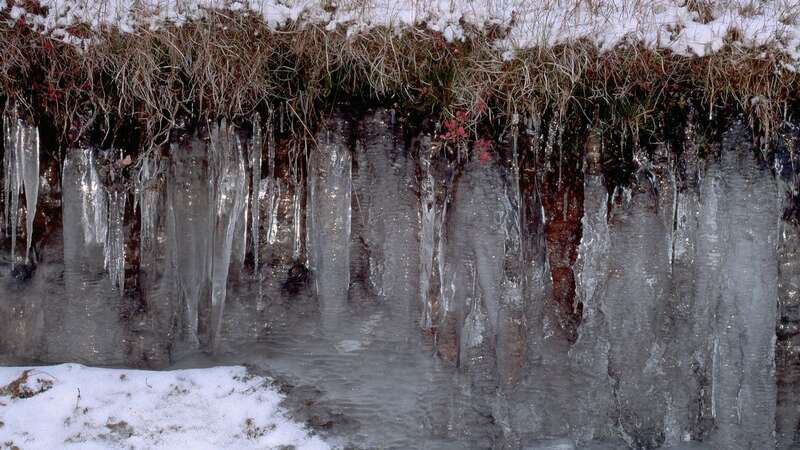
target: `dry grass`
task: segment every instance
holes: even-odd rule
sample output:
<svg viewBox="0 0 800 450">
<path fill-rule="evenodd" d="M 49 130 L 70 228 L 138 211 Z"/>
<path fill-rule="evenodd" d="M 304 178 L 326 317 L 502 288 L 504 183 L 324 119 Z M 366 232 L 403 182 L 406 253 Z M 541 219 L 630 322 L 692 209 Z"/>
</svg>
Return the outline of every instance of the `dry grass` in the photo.
<svg viewBox="0 0 800 450">
<path fill-rule="evenodd" d="M 38 377 L 35 380 L 31 380 L 32 370 L 26 370 L 21 373 L 19 377 L 5 386 L 0 386 L 0 397 L 7 397 L 11 399 L 24 399 L 29 398 L 51 389 L 53 385 L 53 379 Z"/>
<path fill-rule="evenodd" d="M 353 99 L 378 99 L 434 115 L 450 116 L 457 111 L 467 111 L 472 132 L 483 122 L 500 122 L 518 110 L 600 106 L 621 120 L 644 124 L 678 96 L 698 98 L 710 109 L 737 107 L 752 114 L 764 131 L 772 130 L 790 101 L 798 98 L 798 74 L 780 68 L 785 56 L 762 49 L 746 49 L 737 45 L 735 34 L 725 48 L 708 57 L 692 58 L 629 44 L 604 52 L 588 41 L 527 50 L 506 61 L 494 45 L 505 34 L 503 29 L 469 29 L 464 42 L 447 43 L 441 34 L 421 28 L 408 28 L 401 32 L 379 27 L 348 36 L 344 29 L 328 30 L 317 27 L 271 29 L 256 15 L 213 9 L 204 19 L 152 31 L 144 27 L 136 30 L 134 39 L 113 29 L 73 29 L 93 43 L 80 51 L 18 23 L 10 27 L 0 26 L 0 90 L 31 110 L 42 110 L 58 121 L 60 129 L 76 140 L 89 110 L 102 117 L 115 116 L 132 118 L 152 139 L 164 135 L 180 116 L 248 118 L 254 110 L 282 105 L 291 113 L 295 133 L 308 134 L 318 111 L 330 102 Z M 691 2 L 691 8 L 710 15 L 708 2 Z"/>
</svg>

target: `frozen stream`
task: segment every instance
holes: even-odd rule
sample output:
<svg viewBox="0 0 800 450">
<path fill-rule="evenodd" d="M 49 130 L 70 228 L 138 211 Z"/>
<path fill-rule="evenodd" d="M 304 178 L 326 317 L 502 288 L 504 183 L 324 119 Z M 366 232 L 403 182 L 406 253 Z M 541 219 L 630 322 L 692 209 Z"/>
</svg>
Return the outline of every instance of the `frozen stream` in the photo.
<svg viewBox="0 0 800 450">
<path fill-rule="evenodd" d="M 515 119 L 500 143 L 470 150 L 468 159 L 445 155 L 429 135 L 414 136 L 405 120 L 391 110 L 377 109 L 356 117 L 337 112 L 322 123 L 313 143 L 288 149 L 274 137 L 282 132 L 279 117 L 256 118 L 255 130 L 223 121 L 175 135 L 169 148 L 144 150 L 131 163 L 119 149 L 76 148 L 65 151 L 58 164 L 41 159 L 39 131 L 10 115 L 4 118 L 0 248 L 0 365 L 70 362 L 116 367 L 191 368 L 234 364 L 280 380 L 288 393 L 287 408 L 334 444 L 354 448 L 443 449 L 794 448 L 800 444 L 800 324 L 800 229 L 797 224 L 798 148 L 776 143 L 768 152 L 755 147 L 743 121 L 734 118 L 718 140 L 701 149 L 690 122 L 681 151 L 636 149 L 627 184 L 610 179 L 602 161 L 611 152 L 591 130 L 572 173 L 558 162 L 561 124 Z M 533 154 L 558 161 L 543 166 Z"/>
</svg>

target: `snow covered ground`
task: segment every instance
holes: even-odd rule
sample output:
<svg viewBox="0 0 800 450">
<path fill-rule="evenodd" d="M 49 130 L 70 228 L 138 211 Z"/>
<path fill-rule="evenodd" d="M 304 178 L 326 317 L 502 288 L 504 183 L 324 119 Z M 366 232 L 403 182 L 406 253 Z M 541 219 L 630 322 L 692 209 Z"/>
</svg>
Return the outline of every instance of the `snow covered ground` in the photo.
<svg viewBox="0 0 800 450">
<path fill-rule="evenodd" d="M 40 0 L 47 12 L 42 15 L 25 9 L 26 2 L 0 0 L 0 9 L 13 4 L 10 13 L 12 21 L 22 20 L 66 41 L 78 43 L 81 39 L 70 34 L 70 26 L 83 23 L 93 27 L 112 26 L 129 33 L 139 26 L 155 29 L 166 23 L 180 24 L 201 17 L 211 9 L 252 12 L 261 15 L 269 26 L 276 28 L 290 24 L 323 26 L 331 30 L 341 26 L 353 34 L 379 25 L 397 28 L 420 26 L 439 32 L 449 41 L 463 39 L 468 27 L 499 27 L 507 31 L 506 36 L 497 42 L 498 50 L 511 59 L 519 49 L 568 43 L 580 39 L 592 41 L 605 50 L 626 42 L 638 42 L 653 48 L 663 48 L 686 56 L 703 56 L 717 51 L 734 36 L 735 45 L 747 48 L 765 47 L 788 54 L 795 62 L 800 61 L 800 3 L 796 0 L 706 0 L 691 2 L 684 0 L 342 0 L 188 0 L 173 1 L 153 0 Z M 788 67 L 796 70 L 797 64 Z"/>
<path fill-rule="evenodd" d="M 207 449 L 268 449 L 292 446 L 298 449 L 325 449 L 330 447 L 318 437 L 311 435 L 303 426 L 288 419 L 279 404 L 283 397 L 262 377 L 249 375 L 244 367 L 222 367 L 158 372 L 152 371 L 92 368 L 76 364 L 64 364 L 52 366 L 30 367 L 0 367 L 0 448 L 39 449 L 71 448 L 92 449 L 124 448 Z"/>
</svg>

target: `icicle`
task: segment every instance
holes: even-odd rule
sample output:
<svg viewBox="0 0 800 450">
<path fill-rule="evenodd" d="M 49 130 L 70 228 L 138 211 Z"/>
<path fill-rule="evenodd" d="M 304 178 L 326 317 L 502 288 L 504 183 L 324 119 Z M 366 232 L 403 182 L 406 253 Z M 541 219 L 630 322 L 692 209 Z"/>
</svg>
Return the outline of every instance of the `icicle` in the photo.
<svg viewBox="0 0 800 450">
<path fill-rule="evenodd" d="M 210 191 L 212 209 L 210 221 L 211 250 L 209 264 L 212 293 L 211 301 L 212 305 L 210 335 L 210 344 L 212 352 L 218 349 L 224 307 L 227 291 L 227 283 L 235 231 L 243 209 L 247 200 L 246 189 L 246 174 L 243 147 L 232 126 L 223 121 L 218 125 L 214 124 L 211 128 L 211 143 L 209 147 L 209 165 L 211 170 Z"/>
<path fill-rule="evenodd" d="M 9 224 L 9 205 L 11 185 L 10 181 L 12 174 L 10 168 L 10 164 L 11 152 L 7 149 L 10 149 L 12 140 L 9 138 L 12 132 L 9 117 L 5 114 L 3 114 L 2 121 L 4 141 L 3 142 L 5 151 L 4 152 L 2 171 L 3 179 L 3 202 L 4 208 L 2 218 L 2 226 L 0 226 L 0 237 L 6 237 L 6 229 Z"/>
<path fill-rule="evenodd" d="M 243 268 L 246 256 L 248 239 L 247 236 L 249 228 L 248 225 L 249 203 L 249 191 L 247 187 L 248 181 L 245 181 L 245 196 L 244 205 L 240 212 L 240 216 L 237 220 L 234 240 L 233 245 L 233 255 L 234 259 L 238 264 L 240 268 Z M 247 155 L 243 148 L 243 158 L 247 158 Z M 247 165 L 247 161 L 243 164 Z"/>
<path fill-rule="evenodd" d="M 173 249 L 172 258 L 176 269 L 178 293 L 184 306 L 186 328 L 190 340 L 197 341 L 199 305 L 209 283 L 209 276 L 211 228 L 209 221 L 214 217 L 208 212 L 213 209 L 212 196 L 209 191 L 214 185 L 209 167 L 210 160 L 207 146 L 197 138 L 192 138 L 188 145 L 171 144 L 171 160 L 167 185 L 167 221 L 170 238 L 169 242 Z"/>
<path fill-rule="evenodd" d="M 520 183 L 520 169 L 518 148 L 519 128 L 519 117 L 515 112 L 511 121 L 511 156 L 507 173 L 507 182 L 504 187 L 506 192 L 500 199 L 503 206 L 504 254 L 504 265 L 500 281 L 500 303 L 495 326 L 496 333 L 496 352 L 498 373 L 504 383 L 511 384 L 520 377 L 519 369 L 523 366 L 520 355 L 525 354 L 526 327 L 523 286 L 525 278 L 525 264 L 523 252 L 523 235 L 522 230 L 524 213 Z"/>
<path fill-rule="evenodd" d="M 16 245 L 19 205 L 19 197 L 24 191 L 26 198 L 26 240 L 25 261 L 29 260 L 32 241 L 33 225 L 38 200 L 39 182 L 39 139 L 38 128 L 26 125 L 16 114 L 3 117 L 3 122 L 5 141 L 4 166 L 5 178 L 4 186 L 5 200 L 4 222 L 11 225 L 11 264 L 13 269 L 16 262 Z"/>
<path fill-rule="evenodd" d="M 265 188 L 266 190 L 265 194 L 268 199 L 268 212 L 267 235 L 267 241 L 269 244 L 273 244 L 277 241 L 278 227 L 278 209 L 280 204 L 281 186 L 281 181 L 270 177 L 267 181 Z"/>
<path fill-rule="evenodd" d="M 267 139 L 268 145 L 267 149 L 268 165 L 268 177 L 275 179 L 275 160 L 276 148 L 275 137 L 274 132 L 272 127 L 271 118 L 268 124 L 268 134 Z"/>
<path fill-rule="evenodd" d="M 125 278 L 124 265 L 125 252 L 123 227 L 124 225 L 124 214 L 126 199 L 126 191 L 115 189 L 107 192 L 108 206 L 108 220 L 107 233 L 104 251 L 104 263 L 114 288 L 121 294 L 124 292 L 124 282 Z"/>
<path fill-rule="evenodd" d="M 321 307 L 323 327 L 336 327 L 339 315 L 344 308 L 350 283 L 349 264 L 352 209 L 351 205 L 352 183 L 352 159 L 345 136 L 349 135 L 350 124 L 342 117 L 335 117 L 327 121 L 325 128 L 317 136 L 318 147 L 309 155 L 308 188 L 308 251 L 311 267 L 315 274 L 314 280 Z"/>
<path fill-rule="evenodd" d="M 579 300 L 584 306 L 584 315 L 587 321 L 592 321 L 599 310 L 598 300 L 594 298 L 597 290 L 602 282 L 602 274 L 605 269 L 607 253 L 610 244 L 609 230 L 607 220 L 607 210 L 608 196 L 604 178 L 601 168 L 601 138 L 599 130 L 593 130 L 590 134 L 586 147 L 584 165 L 584 214 L 582 220 L 582 235 L 575 267 L 576 279 L 576 294 Z"/>
<path fill-rule="evenodd" d="M 97 170 L 96 158 L 92 149 L 82 149 L 84 159 L 85 169 L 82 174 L 81 185 L 81 190 L 83 194 L 82 222 L 85 242 L 104 245 L 106 241 L 108 221 L 106 194 L 101 184 Z"/>
<path fill-rule="evenodd" d="M 304 185 L 295 179 L 294 185 L 293 202 L 293 257 L 296 261 L 300 259 L 302 250 L 302 229 L 301 225 L 302 213 L 302 202 L 304 195 Z"/>
<path fill-rule="evenodd" d="M 140 210 L 140 231 L 141 247 L 146 250 L 151 249 L 155 238 L 156 225 L 158 221 L 158 206 L 160 195 L 158 184 L 158 180 L 162 171 L 160 164 L 160 160 L 156 157 L 152 156 L 142 160 L 137 177 L 137 193 L 135 200 Z"/>
<path fill-rule="evenodd" d="M 445 236 L 447 212 L 451 197 L 451 191 L 455 174 L 455 170 L 451 168 L 450 178 L 445 183 L 443 187 L 444 191 L 444 197 L 438 210 L 435 233 L 437 245 L 436 254 L 436 260 L 439 278 L 440 299 L 441 303 L 440 307 L 440 311 L 446 311 L 450 309 L 450 303 L 455 293 L 455 287 L 452 278 L 448 284 L 446 277 L 449 271 L 446 262 L 446 236 Z"/>
<path fill-rule="evenodd" d="M 252 189 L 250 201 L 251 221 L 252 232 L 251 230 L 254 264 L 254 272 L 259 273 L 260 241 L 260 204 L 259 199 L 261 179 L 262 151 L 263 140 L 259 114 L 255 114 L 252 120 L 253 126 L 253 136 L 251 145 Z M 272 135 L 271 124 L 271 120 L 268 126 L 267 131 L 270 136 Z"/>
<path fill-rule="evenodd" d="M 512 120 L 512 154 L 510 164 L 508 185 L 506 187 L 507 192 L 506 199 L 509 204 L 507 205 L 509 214 L 506 217 L 506 257 L 511 259 L 505 263 L 515 266 L 510 270 L 505 272 L 515 274 L 521 273 L 522 258 L 521 243 L 521 227 L 522 223 L 521 208 L 520 174 L 518 150 L 517 146 L 518 142 L 518 127 L 519 119 L 517 114 L 514 114 Z"/>
<path fill-rule="evenodd" d="M 21 135 L 21 145 L 18 151 L 22 153 L 20 158 L 21 164 L 21 173 L 26 200 L 26 248 L 25 257 L 26 263 L 30 258 L 30 249 L 32 244 L 33 224 L 36 213 L 38 199 L 39 185 L 40 149 L 38 128 L 34 127 L 26 127 L 20 121 Z"/>
<path fill-rule="evenodd" d="M 11 227 L 11 263 L 13 269 L 15 262 L 16 232 L 18 208 L 18 199 L 20 192 L 20 188 L 17 158 L 18 154 L 17 149 L 18 143 L 19 123 L 15 114 L 13 117 L 4 116 L 3 121 L 5 141 L 4 166 L 5 179 L 4 180 L 5 208 L 4 213 L 5 223 Z"/>
<path fill-rule="evenodd" d="M 436 216 L 435 182 L 431 168 L 431 140 L 429 136 L 424 136 L 420 151 L 420 165 L 422 176 L 420 183 L 420 219 L 421 223 L 420 232 L 420 298 L 422 302 L 422 315 L 421 326 L 427 330 L 433 328 L 433 306 L 429 297 L 429 292 L 433 268 L 434 259 Z"/>
</svg>

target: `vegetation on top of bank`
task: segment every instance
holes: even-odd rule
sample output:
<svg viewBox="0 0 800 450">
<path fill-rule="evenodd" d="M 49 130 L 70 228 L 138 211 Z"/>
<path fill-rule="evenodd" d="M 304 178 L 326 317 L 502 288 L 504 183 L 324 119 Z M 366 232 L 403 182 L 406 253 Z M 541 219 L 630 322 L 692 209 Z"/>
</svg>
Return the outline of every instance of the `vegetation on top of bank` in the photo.
<svg viewBox="0 0 800 450">
<path fill-rule="evenodd" d="M 70 41 L 49 31 L 32 17 L 48 15 L 48 7 L 33 0 L 15 1 L 0 9 L 0 13 L 0 93 L 37 122 L 51 121 L 70 144 L 80 140 L 92 126 L 112 135 L 115 127 L 134 126 L 152 143 L 163 142 L 172 128 L 187 118 L 249 118 L 256 110 L 266 117 L 277 108 L 285 109 L 292 136 L 312 138 L 317 116 L 337 103 L 394 105 L 404 111 L 441 121 L 460 120 L 469 138 L 478 140 L 490 129 L 506 128 L 514 114 L 582 114 L 587 122 L 620 125 L 636 130 L 661 126 L 664 113 L 691 102 L 707 113 L 734 108 L 748 114 L 757 133 L 768 137 L 784 119 L 797 101 L 800 76 L 792 67 L 796 61 L 783 49 L 743 45 L 748 38 L 730 28 L 721 47 L 702 56 L 680 54 L 671 49 L 625 39 L 610 47 L 587 38 L 509 51 L 505 44 L 514 30 L 512 23 L 475 26 L 462 20 L 459 39 L 422 23 L 401 28 L 379 25 L 365 28 L 288 20 L 277 24 L 249 9 L 205 8 L 200 16 L 156 27 L 143 23 L 132 28 L 76 23 L 69 26 Z M 686 7 L 699 17 L 714 14 L 707 2 L 692 2 Z M 355 7 L 347 2 L 343 5 L 327 4 L 330 10 Z M 798 21 L 788 11 L 783 21 Z M 26 14 L 14 13 L 23 4 Z"/>
</svg>

